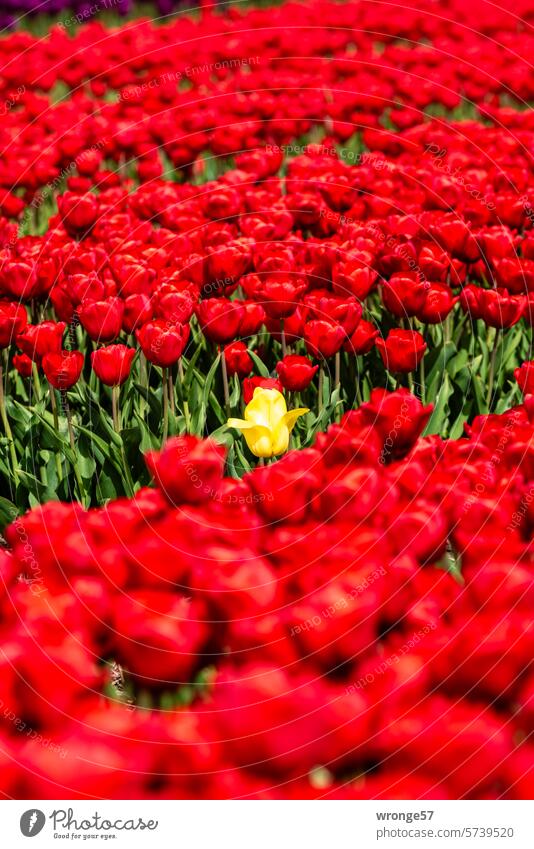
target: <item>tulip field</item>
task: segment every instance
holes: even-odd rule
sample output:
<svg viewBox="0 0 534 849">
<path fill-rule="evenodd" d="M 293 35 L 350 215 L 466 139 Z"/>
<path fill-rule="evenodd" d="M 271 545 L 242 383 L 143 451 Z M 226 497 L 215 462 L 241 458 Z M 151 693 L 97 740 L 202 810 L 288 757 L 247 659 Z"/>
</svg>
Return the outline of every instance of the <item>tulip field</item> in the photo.
<svg viewBox="0 0 534 849">
<path fill-rule="evenodd" d="M 168 0 L 152 6 L 124 1 L 11 0 L 0 5 L 0 792 L 5 799 L 533 799 L 534 788 L 534 240 L 534 0 L 513 0 L 505 9 L 486 0 L 238 2 L 189 6 Z"/>
</svg>

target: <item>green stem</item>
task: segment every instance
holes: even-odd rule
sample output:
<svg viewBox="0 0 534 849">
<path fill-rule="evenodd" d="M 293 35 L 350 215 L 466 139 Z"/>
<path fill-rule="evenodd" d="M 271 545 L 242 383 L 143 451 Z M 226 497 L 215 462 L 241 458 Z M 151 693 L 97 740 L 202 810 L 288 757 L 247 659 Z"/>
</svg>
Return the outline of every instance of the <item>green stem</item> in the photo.
<svg viewBox="0 0 534 849">
<path fill-rule="evenodd" d="M 166 442 L 168 434 L 168 420 L 169 406 L 168 391 L 167 368 L 162 369 L 163 391 L 163 426 L 162 443 Z"/>
<path fill-rule="evenodd" d="M 89 387 L 92 392 L 97 393 L 97 379 L 96 372 L 91 368 L 89 379 Z M 93 341 L 92 344 L 92 349 L 94 353 L 98 348 L 97 343 Z"/>
<path fill-rule="evenodd" d="M 180 390 L 185 421 L 185 429 L 187 434 L 191 432 L 191 422 L 189 406 L 187 398 L 185 397 L 184 384 L 184 373 L 182 359 L 180 359 L 178 363 L 178 369 L 180 384 Z"/>
<path fill-rule="evenodd" d="M 174 385 L 172 373 L 172 368 L 169 368 L 167 377 L 168 383 L 168 388 L 170 404 L 170 409 L 173 415 L 175 415 L 175 400 Z"/>
<path fill-rule="evenodd" d="M 112 411 L 113 423 L 114 429 L 117 434 L 120 434 L 120 428 L 119 403 L 119 398 L 120 386 L 112 386 Z"/>
<path fill-rule="evenodd" d="M 86 493 L 76 457 L 76 449 L 74 433 L 72 422 L 72 417 L 70 407 L 65 393 L 63 396 L 63 404 L 66 415 L 68 428 L 70 446 L 73 453 L 73 467 L 78 489 L 80 501 L 86 506 L 88 506 L 86 502 Z"/>
<path fill-rule="evenodd" d="M 355 354 L 351 354 L 348 358 L 349 380 L 349 386 L 354 387 L 356 403 L 358 407 L 363 403 L 363 401 L 359 379 L 359 369 L 356 368 L 357 364 L 357 358 Z M 351 400 L 349 395 L 349 401 Z"/>
<path fill-rule="evenodd" d="M 32 376 L 35 395 L 35 403 L 39 402 L 41 399 L 41 389 L 37 365 L 34 361 L 32 364 Z"/>
<path fill-rule="evenodd" d="M 140 352 L 139 357 L 139 368 L 140 384 L 146 391 L 148 396 L 148 378 L 147 361 L 143 352 Z M 139 407 L 139 412 L 142 419 L 144 419 L 147 408 L 147 402 L 143 395 L 141 396 Z"/>
<path fill-rule="evenodd" d="M 498 348 L 502 331 L 500 329 L 496 329 L 494 340 L 493 349 L 491 355 L 489 372 L 488 383 L 487 403 L 488 411 L 490 411 L 495 375 L 496 363 Z"/>
<path fill-rule="evenodd" d="M 120 386 L 112 386 L 112 405 L 113 423 L 115 432 L 120 435 L 121 427 L 120 398 Z M 128 463 L 123 441 L 121 437 L 121 443 L 120 450 L 126 485 L 126 493 L 128 497 L 133 497 L 135 488 Z"/>
<path fill-rule="evenodd" d="M 280 321 L 281 335 L 282 354 L 284 358 L 285 357 L 287 353 L 287 348 L 285 332 L 284 324 L 284 320 L 283 317 Z"/>
<path fill-rule="evenodd" d="M 51 384 L 49 385 L 50 395 L 50 400 L 52 411 L 54 424 L 54 428 L 59 438 L 60 438 L 58 414 L 55 394 L 55 390 Z M 59 452 L 55 451 L 55 457 L 56 469 L 59 483 L 63 480 L 63 474 L 61 458 Z"/>
<path fill-rule="evenodd" d="M 225 355 L 223 349 L 221 352 L 221 362 L 223 385 L 225 408 L 227 416 L 231 415 L 230 414 L 230 399 L 227 368 Z"/>
<path fill-rule="evenodd" d="M 465 325 L 469 317 L 469 313 L 465 313 L 458 324 L 454 336 L 454 342 L 457 348 L 458 347 Z"/>
<path fill-rule="evenodd" d="M 425 381 L 425 374 L 424 355 L 421 359 L 419 367 L 420 387 L 420 394 L 421 400 L 424 405 L 425 402 L 425 396 L 426 392 Z"/>
<path fill-rule="evenodd" d="M 322 362 L 319 368 L 319 375 L 318 398 L 318 409 L 320 413 L 323 408 L 323 398 L 324 376 L 324 370 Z"/>
<path fill-rule="evenodd" d="M 18 473 L 18 463 L 15 446 L 11 429 L 8 418 L 5 403 L 3 366 L 0 362 L 0 413 L 5 431 L 9 444 L 9 449 L 15 485 L 18 485 L 19 480 Z"/>
</svg>

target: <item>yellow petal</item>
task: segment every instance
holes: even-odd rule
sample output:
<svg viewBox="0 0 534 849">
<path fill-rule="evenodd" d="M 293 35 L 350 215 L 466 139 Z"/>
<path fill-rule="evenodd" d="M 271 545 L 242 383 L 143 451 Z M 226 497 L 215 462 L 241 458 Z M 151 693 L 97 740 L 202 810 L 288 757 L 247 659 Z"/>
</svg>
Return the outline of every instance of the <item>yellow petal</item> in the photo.
<svg viewBox="0 0 534 849">
<path fill-rule="evenodd" d="M 272 428 L 280 421 L 287 410 L 286 402 L 282 394 L 276 390 L 257 387 L 254 392 L 254 396 L 245 409 L 245 418 L 257 424 Z"/>
<path fill-rule="evenodd" d="M 271 433 L 267 428 L 257 426 L 245 431 L 243 434 L 250 450 L 255 456 L 263 458 L 269 458 L 273 456 L 273 443 Z"/>
<path fill-rule="evenodd" d="M 272 451 L 273 455 L 278 455 L 284 453 L 288 450 L 290 432 L 283 419 L 278 426 L 274 429 L 272 437 Z"/>
<path fill-rule="evenodd" d="M 234 418 L 227 419 L 226 427 L 240 430 L 249 429 L 252 425 L 248 422 L 246 420 Z"/>
<path fill-rule="evenodd" d="M 232 427 L 242 432 L 249 448 L 255 456 L 262 457 L 270 457 L 273 455 L 272 446 L 272 434 L 269 428 L 240 419 L 231 418 L 227 422 L 227 427 Z"/>
<path fill-rule="evenodd" d="M 291 432 L 298 418 L 308 413 L 310 408 L 298 408 L 289 411 L 284 415 L 283 419 L 284 423 L 287 427 L 289 432 Z"/>
</svg>

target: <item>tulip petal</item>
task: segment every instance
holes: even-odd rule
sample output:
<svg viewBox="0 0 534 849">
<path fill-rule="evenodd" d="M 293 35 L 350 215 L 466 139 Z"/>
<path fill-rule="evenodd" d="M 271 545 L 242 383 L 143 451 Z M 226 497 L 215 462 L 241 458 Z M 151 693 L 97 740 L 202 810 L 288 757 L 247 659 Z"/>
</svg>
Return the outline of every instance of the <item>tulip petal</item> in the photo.
<svg viewBox="0 0 534 849">
<path fill-rule="evenodd" d="M 285 413 L 283 420 L 290 433 L 293 428 L 298 418 L 308 413 L 310 408 L 296 408 Z"/>
<path fill-rule="evenodd" d="M 285 399 L 281 393 L 273 389 L 265 389 L 261 387 L 257 387 L 254 392 L 254 396 L 245 409 L 245 416 L 247 420 L 272 429 L 280 421 L 287 410 Z"/>
<path fill-rule="evenodd" d="M 270 429 L 262 425 L 257 425 L 252 422 L 244 421 L 246 420 L 230 418 L 227 423 L 227 427 L 232 427 L 242 432 L 249 448 L 255 456 L 266 458 L 273 456 L 273 446 L 272 433 Z"/>
<path fill-rule="evenodd" d="M 243 432 L 255 429 L 261 432 L 262 436 L 271 436 L 271 428 L 241 419 L 230 418 L 225 426 L 237 429 Z"/>
<path fill-rule="evenodd" d="M 233 428 L 237 429 L 241 431 L 248 430 L 254 427 L 262 427 L 257 425 L 252 422 L 247 421 L 243 419 L 231 418 L 227 420 L 226 426 L 229 428 Z"/>
</svg>

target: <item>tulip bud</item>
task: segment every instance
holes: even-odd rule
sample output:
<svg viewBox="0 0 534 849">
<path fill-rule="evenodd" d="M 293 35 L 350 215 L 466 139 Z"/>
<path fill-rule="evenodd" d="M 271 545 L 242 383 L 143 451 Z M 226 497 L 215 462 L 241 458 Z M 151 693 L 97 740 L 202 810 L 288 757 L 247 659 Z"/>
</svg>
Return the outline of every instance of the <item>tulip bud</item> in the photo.
<svg viewBox="0 0 534 849">
<path fill-rule="evenodd" d="M 346 352 L 358 355 L 363 355 L 371 351 L 380 332 L 373 324 L 365 320 L 361 320 L 356 329 L 348 341 L 344 344 L 343 348 Z"/>
<path fill-rule="evenodd" d="M 168 440 L 161 451 L 150 451 L 145 456 L 145 462 L 157 485 L 169 501 L 174 504 L 197 504 L 214 498 L 220 488 L 223 476 L 226 452 L 224 447 L 210 439 L 202 440 L 195 436 L 174 437 Z"/>
<path fill-rule="evenodd" d="M 522 365 L 514 370 L 514 376 L 524 396 L 534 394 L 534 361 L 523 362 Z"/>
<path fill-rule="evenodd" d="M 254 364 L 248 352 L 247 346 L 241 340 L 228 344 L 224 349 L 223 354 L 225 358 L 228 375 L 230 376 L 237 374 L 240 380 L 248 376 L 254 368 Z"/>
<path fill-rule="evenodd" d="M 426 298 L 422 306 L 416 313 L 418 319 L 425 324 L 437 324 L 442 322 L 449 314 L 459 300 L 458 296 L 455 297 L 449 286 L 439 283 L 433 283 L 428 285 L 426 294 Z"/>
<path fill-rule="evenodd" d="M 149 322 L 136 331 L 136 336 L 144 354 L 147 360 L 161 367 L 166 368 L 177 362 L 180 358 L 188 341 L 190 329 L 188 325 L 171 325 L 162 319 Z"/>
<path fill-rule="evenodd" d="M 391 392 L 380 388 L 372 389 L 370 400 L 362 405 L 359 411 L 362 418 L 362 423 L 374 427 L 378 432 L 384 441 L 384 451 L 391 458 L 402 456 L 414 445 L 427 423 L 433 410 L 433 405 L 423 406 L 421 401 L 404 388 Z"/>
<path fill-rule="evenodd" d="M 33 362 L 26 354 L 15 354 L 13 357 L 13 364 L 18 373 L 23 377 L 27 377 L 31 376 L 32 372 Z"/>
<path fill-rule="evenodd" d="M 120 344 L 97 349 L 91 353 L 91 361 L 92 367 L 98 377 L 104 385 L 113 386 L 122 385 L 129 375 L 132 362 L 136 353 L 135 349 Z"/>
<path fill-rule="evenodd" d="M 58 353 L 52 353 L 46 354 L 43 358 L 42 364 L 43 370 L 49 382 L 54 388 L 64 391 L 73 386 L 79 378 L 83 367 L 84 357 L 80 351 L 71 351 L 63 350 Z"/>
<path fill-rule="evenodd" d="M 427 346 L 421 334 L 416 331 L 398 329 L 394 329 L 389 332 L 387 339 L 377 339 L 376 343 L 385 367 L 392 372 L 406 373 L 412 371 L 416 368 L 423 357 Z"/>
<path fill-rule="evenodd" d="M 48 353 L 56 353 L 61 350 L 63 334 L 66 326 L 65 322 L 45 321 L 38 325 L 26 325 L 23 329 L 17 336 L 16 341 L 19 348 L 28 356 L 33 360 L 39 363 L 44 356 Z"/>
<path fill-rule="evenodd" d="M 9 347 L 14 339 L 27 323 L 27 316 L 26 309 L 20 304 L 9 302 L 0 302 L 0 348 L 3 349 Z"/>
<path fill-rule="evenodd" d="M 68 191 L 63 194 L 58 196 L 58 202 L 59 212 L 66 230 L 72 235 L 77 235 L 90 229 L 96 223 L 99 208 L 97 199 L 95 195 L 90 193 L 82 195 L 73 194 Z"/>
<path fill-rule="evenodd" d="M 148 322 L 153 316 L 152 305 L 150 297 L 144 294 L 132 294 L 125 299 L 124 303 L 123 324 L 123 328 L 126 333 L 132 333 L 142 325 Z"/>
<path fill-rule="evenodd" d="M 201 301 L 196 310 L 197 317 L 203 333 L 209 339 L 219 344 L 225 344 L 235 339 L 238 333 L 243 311 L 242 305 L 224 298 L 212 298 Z"/>
<path fill-rule="evenodd" d="M 526 301 L 525 296 L 517 296 L 511 295 L 504 289 L 479 289 L 478 301 L 481 317 L 489 326 L 499 329 L 506 329 L 511 327 L 519 321 L 522 316 L 525 309 Z"/>
<path fill-rule="evenodd" d="M 282 392 L 282 383 L 276 378 L 267 378 L 256 376 L 249 378 L 245 378 L 243 382 L 243 399 L 246 405 L 252 400 L 256 388 L 260 387 L 266 389 L 273 389 Z"/>
<path fill-rule="evenodd" d="M 408 273 L 400 274 L 393 275 L 390 280 L 383 283 L 382 288 L 382 297 L 384 305 L 396 318 L 403 318 L 416 315 L 423 308 L 427 295 L 428 284 L 421 281 L 416 273 Z"/>
<path fill-rule="evenodd" d="M 319 367 L 318 365 L 313 365 L 307 357 L 295 355 L 288 355 L 277 363 L 276 369 L 283 387 L 287 390 L 292 391 L 303 391 L 308 387 Z"/>
<path fill-rule="evenodd" d="M 121 333 L 124 308 L 124 302 L 119 297 L 112 297 L 106 300 L 98 301 L 84 300 L 78 311 L 80 322 L 92 340 L 99 342 L 111 342 Z"/>
<path fill-rule="evenodd" d="M 346 338 L 346 334 L 344 329 L 340 324 L 334 323 L 324 320 L 312 320 L 305 325 L 304 332 L 304 338 L 308 352 L 313 356 L 319 358 L 329 358 L 336 354 L 341 348 Z"/>
</svg>

